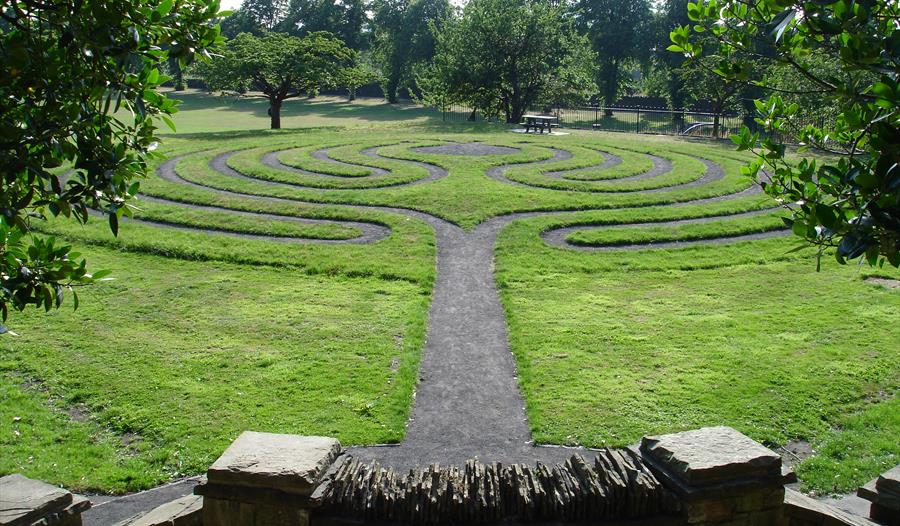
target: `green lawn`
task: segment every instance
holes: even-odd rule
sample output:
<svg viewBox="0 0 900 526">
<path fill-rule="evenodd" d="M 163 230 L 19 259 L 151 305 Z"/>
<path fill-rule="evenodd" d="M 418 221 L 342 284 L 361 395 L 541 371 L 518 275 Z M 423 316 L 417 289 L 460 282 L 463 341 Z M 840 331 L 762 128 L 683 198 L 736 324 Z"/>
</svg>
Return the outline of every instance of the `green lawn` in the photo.
<svg viewBox="0 0 900 526">
<path fill-rule="evenodd" d="M 30 314 L 17 320 L 18 339 L 3 341 L 0 364 L 4 402 L 0 411 L 0 472 L 17 471 L 72 487 L 121 491 L 151 486 L 177 476 L 202 472 L 240 432 L 247 429 L 339 437 L 345 444 L 396 442 L 402 438 L 424 333 L 428 289 L 407 281 L 306 275 L 297 269 L 193 261 L 95 248 L 86 252 L 93 266 L 112 269 L 117 279 L 82 293 L 80 310 Z M 83 416 L 75 420 L 64 417 L 68 408 L 79 408 Z"/>
<path fill-rule="evenodd" d="M 299 98 L 285 100 L 282 110 L 282 127 L 286 129 L 327 126 L 370 127 L 374 125 L 382 127 L 401 126 L 439 122 L 442 116 L 434 111 L 410 104 L 390 105 L 380 99 L 361 98 L 349 103 L 345 98 L 324 96 L 313 99 Z M 210 95 L 203 91 L 193 89 L 182 92 L 163 90 L 168 96 L 182 101 L 179 113 L 173 118 L 178 134 L 232 131 L 265 130 L 269 129 L 268 100 L 264 97 Z M 169 131 L 163 124 L 163 131 Z"/>
<path fill-rule="evenodd" d="M 773 447 L 795 440 L 811 441 L 818 454 L 798 468 L 808 491 L 847 491 L 900 461 L 900 411 L 895 396 L 900 386 L 900 335 L 896 326 L 900 291 L 865 282 L 869 267 L 841 266 L 826 258 L 817 274 L 811 251 L 789 252 L 797 243 L 792 237 L 671 249 L 587 252 L 551 247 L 540 238 L 543 231 L 570 226 L 587 227 L 566 237 L 573 245 L 596 246 L 702 239 L 770 231 L 781 224 L 779 211 L 728 218 L 774 206 L 758 194 L 698 204 L 687 201 L 725 196 L 748 188 L 740 169 L 747 159 L 727 144 L 648 136 L 578 132 L 559 137 L 522 136 L 489 125 L 445 124 L 432 111 L 371 101 L 295 100 L 285 106 L 284 131 L 269 132 L 264 101 L 219 98 L 189 91 L 176 123 L 180 132 L 163 140 L 163 155 L 180 157 L 175 172 L 193 187 L 150 176 L 141 183 L 144 194 L 169 201 L 139 200 L 137 218 L 181 228 L 165 229 L 145 222 L 125 221 L 116 239 L 100 219 L 82 228 L 58 219 L 41 226 L 42 232 L 63 237 L 82 248 L 94 269 L 109 268 L 117 279 L 82 291 L 79 311 L 15 313 L 11 325 L 21 336 L 0 339 L 0 473 L 16 471 L 74 488 L 119 492 L 145 488 L 179 475 L 200 473 L 244 429 L 337 436 L 345 445 L 401 441 L 411 401 L 435 270 L 435 235 L 425 222 L 388 211 L 350 208 L 345 205 L 375 205 L 424 211 L 470 229 L 498 214 L 529 211 L 572 211 L 515 221 L 501 232 L 496 247 L 496 271 L 532 429 L 538 442 L 596 446 L 631 444 L 641 436 L 709 425 L 730 425 Z M 511 155 L 468 157 L 420 153 L 413 148 L 447 142 L 481 141 L 521 149 Z M 371 245 L 315 243 L 354 238 L 361 231 L 348 225 L 299 222 L 295 219 L 342 219 L 390 228 L 390 235 Z M 647 152 L 672 162 L 673 171 L 656 178 L 621 181 L 651 168 Z M 275 170 L 260 161 L 273 151 L 287 165 L 333 175 L 325 178 Z M 602 151 L 622 157 L 620 166 L 551 177 L 547 173 L 594 166 L 603 160 Z M 407 161 L 423 161 L 447 169 L 448 176 L 425 184 L 394 186 L 428 177 L 428 171 Z M 227 164 L 250 178 L 225 177 L 208 166 L 217 155 L 234 151 Z M 705 172 L 701 157 L 725 168 L 722 179 L 692 186 Z M 503 174 L 516 185 L 487 178 L 485 171 L 502 164 L 518 164 Z M 572 152 L 572 159 L 527 166 L 553 156 L 552 147 Z M 314 152 L 327 147 L 329 156 L 352 166 L 317 159 Z M 361 150 L 378 146 L 382 160 L 362 155 Z M 897 271 L 879 270 L 881 277 L 899 278 Z M 666 224 L 709 217 L 711 222 Z M 373 168 L 387 170 L 387 175 L 370 177 Z"/>
</svg>

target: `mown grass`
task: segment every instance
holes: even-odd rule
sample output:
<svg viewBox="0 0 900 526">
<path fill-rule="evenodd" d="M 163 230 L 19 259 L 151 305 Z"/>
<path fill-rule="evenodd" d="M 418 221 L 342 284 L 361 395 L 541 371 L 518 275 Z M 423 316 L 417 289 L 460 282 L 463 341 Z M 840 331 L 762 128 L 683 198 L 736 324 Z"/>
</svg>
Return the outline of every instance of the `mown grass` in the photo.
<svg viewBox="0 0 900 526">
<path fill-rule="evenodd" d="M 110 268 L 118 279 L 83 291 L 79 311 L 63 310 L 46 313 L 29 311 L 15 320 L 20 337 L 3 341 L 0 350 L 0 387 L 3 391 L 0 472 L 16 472 L 83 490 L 125 491 L 148 487 L 178 476 L 202 472 L 240 432 L 247 429 L 339 437 L 345 444 L 397 442 L 402 439 L 424 334 L 429 288 L 405 281 L 306 275 L 296 270 L 215 262 L 195 262 L 93 247 L 86 254 L 95 268 Z M 89 420 L 75 423 L 65 416 L 64 409 L 82 406 Z"/>
<path fill-rule="evenodd" d="M 370 127 L 374 125 L 381 127 L 396 127 L 418 124 L 439 123 L 441 118 L 440 113 L 410 104 L 387 104 L 384 100 L 363 98 L 350 102 L 340 97 L 320 97 L 313 99 L 299 98 L 286 100 L 283 104 L 281 114 L 283 129 L 320 127 L 325 126 Z M 169 98 L 180 100 L 179 112 L 173 118 L 178 134 L 185 134 L 230 131 L 266 130 L 270 127 L 269 106 L 266 97 L 250 96 L 243 97 L 211 95 L 199 90 L 189 90 L 182 92 L 163 90 Z M 162 133 L 171 133 L 163 124 Z"/>
<path fill-rule="evenodd" d="M 390 227 L 392 235 L 370 246 L 285 243 L 163 228 L 126 220 L 117 239 L 100 220 L 82 228 L 58 219 L 40 227 L 85 248 L 92 268 L 112 268 L 116 281 L 84 290 L 80 311 L 30 312 L 14 321 L 21 338 L 0 340 L 0 472 L 17 471 L 77 489 L 123 491 L 144 488 L 181 474 L 201 472 L 242 429 L 338 436 L 345 444 L 401 441 L 416 375 L 434 269 L 434 234 L 426 223 L 388 212 L 342 206 L 357 204 L 419 209 L 470 229 L 495 215 L 529 211 L 569 211 L 515 222 L 501 232 L 496 249 L 497 274 L 534 435 L 539 442 L 624 445 L 645 434 L 727 424 L 773 446 L 798 438 L 811 441 L 819 454 L 798 468 L 807 489 L 819 492 L 846 491 L 897 462 L 900 425 L 896 400 L 900 355 L 894 314 L 900 304 L 897 291 L 862 282 L 864 271 L 827 262 L 817 274 L 809 251 L 789 252 L 798 243 L 790 238 L 675 249 L 586 253 L 546 246 L 540 232 L 569 225 L 606 226 L 573 234 L 570 240 L 590 245 L 690 239 L 769 230 L 779 225 L 778 212 L 699 224 L 626 226 L 741 213 L 772 207 L 762 195 L 699 205 L 684 202 L 737 192 L 750 184 L 739 172 L 747 158 L 726 145 L 648 136 L 576 132 L 566 137 L 522 137 L 482 125 L 436 125 L 433 112 L 366 101 L 353 104 L 324 99 L 286 104 L 284 126 L 316 128 L 269 132 L 265 101 L 225 99 L 187 92 L 177 135 L 164 138 L 165 155 L 186 155 L 176 172 L 199 188 L 148 177 L 141 187 L 147 195 L 219 209 L 201 212 L 150 200 L 139 201 L 138 218 L 236 233 L 339 239 L 357 235 L 353 227 L 295 223 L 290 218 L 337 219 L 372 222 Z M 409 148 L 447 141 L 482 141 L 521 149 L 513 155 L 474 157 L 426 154 Z M 283 150 L 282 163 L 344 177 L 338 189 L 292 187 L 324 180 L 273 171 L 258 163 L 264 153 Z M 448 177 L 421 186 L 383 187 L 384 183 L 414 181 L 428 175 L 420 166 L 362 156 L 359 149 L 378 146 L 385 157 L 428 162 L 449 170 Z M 573 151 L 575 159 L 507 170 L 507 177 L 539 186 L 507 185 L 484 176 L 492 166 L 550 159 L 553 147 Z M 707 185 L 654 192 L 633 192 L 697 180 L 704 170 L 697 155 L 723 165 L 726 177 Z M 673 173 L 652 180 L 616 181 L 651 168 L 644 151 L 674 161 Z M 229 179 L 208 168 L 211 157 L 235 149 L 229 165 L 261 180 Z M 550 178 L 545 173 L 602 163 L 602 151 L 624 158 L 619 166 Z M 327 146 L 333 159 L 392 171 L 391 175 L 368 178 L 369 169 L 322 163 L 309 154 Z M 250 219 L 227 210 L 283 215 L 287 221 Z M 212 188 L 261 197 L 221 194 Z"/>
<path fill-rule="evenodd" d="M 580 246 L 610 246 L 659 242 L 699 240 L 773 231 L 786 228 L 782 219 L 786 214 L 780 210 L 773 213 L 750 217 L 728 218 L 720 220 L 698 223 L 688 223 L 672 225 L 652 225 L 613 227 L 598 229 L 589 229 L 576 231 L 566 237 L 567 242 Z"/>
<path fill-rule="evenodd" d="M 897 407 L 882 403 L 869 417 L 848 417 L 864 409 L 878 392 L 891 398 L 899 387 L 900 354 L 894 316 L 900 306 L 900 293 L 863 282 L 861 269 L 826 261 L 818 274 L 809 252 L 787 253 L 797 243 L 790 238 L 679 249 L 584 253 L 534 244 L 534 235 L 553 219 L 523 220 L 504 231 L 498 244 L 498 277 L 531 425 L 537 442 L 598 446 L 631 444 L 647 433 L 663 433 L 713 425 L 729 425 L 773 447 L 799 439 L 825 444 L 816 460 L 800 471 L 806 489 L 822 492 L 847 492 L 874 476 L 900 457 L 895 437 L 900 433 L 896 416 L 880 419 L 885 412 L 894 413 Z M 865 448 L 836 446 L 864 442 L 871 438 Z M 880 428 L 865 427 L 876 420 Z"/>
<path fill-rule="evenodd" d="M 485 177 L 485 171 L 492 167 L 510 163 L 525 163 L 552 158 L 551 146 L 589 153 L 586 147 L 626 149 L 611 135 L 586 133 L 564 137 L 523 137 L 511 134 L 437 133 L 428 127 L 409 131 L 355 131 L 352 139 L 362 145 L 409 142 L 378 149 L 382 156 L 432 163 L 450 171 L 449 176 L 425 185 L 391 187 L 386 185 L 418 180 L 426 176 L 424 169 L 412 165 L 363 157 L 368 164 L 394 170 L 388 176 L 360 179 L 349 177 L 337 181 L 281 172 L 260 164 L 259 159 L 264 153 L 319 144 L 335 145 L 347 140 L 346 134 L 335 130 L 310 131 L 301 133 L 221 134 L 191 138 L 189 142 L 178 139 L 169 141 L 172 152 L 182 152 L 188 146 L 201 153 L 184 158 L 177 166 L 178 174 L 188 181 L 215 189 L 260 196 L 271 196 L 308 202 L 352 204 L 410 208 L 435 215 L 469 229 L 493 216 L 523 211 L 602 209 L 667 204 L 723 195 L 745 189 L 751 183 L 739 172 L 745 158 L 717 145 L 704 145 L 658 137 L 639 137 L 628 142 L 628 151 L 655 149 L 658 155 L 688 156 L 700 154 L 722 164 L 726 171 L 725 178 L 705 185 L 649 193 L 614 191 L 610 192 L 570 191 L 507 184 Z M 409 148 L 444 140 L 467 142 L 479 140 L 522 149 L 517 154 L 477 157 L 424 154 Z M 511 178 L 526 174 L 549 181 L 576 186 L 584 184 L 636 184 L 653 186 L 652 180 L 617 183 L 613 181 L 558 181 L 541 176 L 540 172 L 579 168 L 591 165 L 591 161 L 576 158 L 526 167 L 514 167 L 508 173 Z M 231 167 L 259 180 L 236 179 L 219 174 L 208 166 L 209 161 L 221 152 L 242 150 L 228 160 Z M 178 200 L 184 193 L 185 187 L 150 178 L 142 187 L 148 194 Z M 682 182 L 699 178 L 706 168 L 694 159 L 687 159 L 691 164 L 678 172 Z M 336 152 L 335 159 L 356 162 L 344 152 Z M 600 154 L 593 152 L 592 160 L 601 161 Z M 313 185 L 318 188 L 308 189 L 293 185 Z M 259 147 L 260 140 L 265 140 L 269 146 Z M 266 182 L 287 183 L 272 186 Z"/>
</svg>

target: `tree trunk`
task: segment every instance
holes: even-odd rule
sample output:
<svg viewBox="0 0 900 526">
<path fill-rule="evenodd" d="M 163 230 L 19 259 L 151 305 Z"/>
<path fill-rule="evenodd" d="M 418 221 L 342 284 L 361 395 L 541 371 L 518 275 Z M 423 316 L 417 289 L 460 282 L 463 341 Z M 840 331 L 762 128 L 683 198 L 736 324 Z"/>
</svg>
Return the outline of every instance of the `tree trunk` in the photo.
<svg viewBox="0 0 900 526">
<path fill-rule="evenodd" d="M 525 112 L 524 104 L 520 101 L 514 101 L 510 105 L 510 110 L 507 114 L 507 123 L 515 124 L 520 122 Z"/>
<path fill-rule="evenodd" d="M 184 91 L 186 88 L 186 86 L 183 75 L 179 60 L 174 58 L 169 58 L 169 64 L 173 79 L 174 91 Z"/>
<path fill-rule="evenodd" d="M 349 87 L 348 90 L 348 101 L 354 101 L 356 98 L 356 88 L 354 87 Z"/>
<path fill-rule="evenodd" d="M 720 120 L 720 114 L 718 109 L 717 108 L 714 118 L 713 136 L 717 139 L 720 138 L 719 136 Z"/>
<path fill-rule="evenodd" d="M 615 104 L 618 91 L 618 65 L 613 61 L 604 64 L 601 71 L 603 96 L 605 109 L 604 113 L 606 117 L 612 117 L 613 113 L 610 108 Z"/>
<path fill-rule="evenodd" d="M 271 121 L 271 129 L 281 129 L 281 118 L 280 114 L 282 101 L 277 99 L 272 98 L 274 99 L 270 99 L 270 104 L 269 113 Z"/>
<path fill-rule="evenodd" d="M 397 93 L 400 79 L 398 74 L 391 72 L 388 78 L 387 82 L 385 86 L 385 95 L 389 103 L 394 104 L 398 102 Z"/>
</svg>

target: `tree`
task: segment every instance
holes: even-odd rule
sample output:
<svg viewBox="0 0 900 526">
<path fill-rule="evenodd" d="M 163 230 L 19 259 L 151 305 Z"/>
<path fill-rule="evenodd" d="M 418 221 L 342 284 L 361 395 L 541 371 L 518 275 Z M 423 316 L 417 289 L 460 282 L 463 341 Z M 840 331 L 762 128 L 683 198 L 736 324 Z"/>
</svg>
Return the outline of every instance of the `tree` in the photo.
<svg viewBox="0 0 900 526">
<path fill-rule="evenodd" d="M 106 212 L 113 235 L 117 234 L 119 217 L 130 212 L 128 201 L 138 190 L 137 178 L 145 174 L 148 158 L 156 145 L 156 119 L 161 118 L 172 126 L 168 116 L 176 112 L 176 104 L 154 90 L 168 79 L 159 73 L 169 56 L 186 63 L 221 39 L 213 22 L 218 14 L 218 1 L 195 0 L 122 0 L 115 2 L 92 0 L 57 0 L 53 2 L 25 1 L 3 2 L 0 14 L 0 58 L 6 72 L 0 78 L 0 270 L 0 313 L 5 323 L 10 307 L 21 310 L 32 304 L 47 310 L 61 305 L 66 290 L 72 291 L 77 305 L 74 287 L 91 283 L 100 275 L 88 273 L 85 260 L 55 240 L 32 235 L 33 228 L 48 216 L 64 216 L 85 224 L 91 209 Z M 64 184 L 56 175 L 70 168 L 71 172 Z"/>
<path fill-rule="evenodd" d="M 378 81 L 380 77 L 378 73 L 368 61 L 359 60 L 355 65 L 345 68 L 340 75 L 339 85 L 347 89 L 348 101 L 354 101 L 356 98 L 356 90 L 360 87 Z"/>
<path fill-rule="evenodd" d="M 246 14 L 251 20 L 265 31 L 273 30 L 285 17 L 287 13 L 288 4 L 287 0 L 243 0 L 240 11 Z"/>
<path fill-rule="evenodd" d="M 203 76 L 211 90 L 228 90 L 239 91 L 246 87 L 262 93 L 268 98 L 270 106 L 271 129 L 281 129 L 281 108 L 284 100 L 339 85 L 343 70 L 356 62 L 356 54 L 345 46 L 343 42 L 326 32 L 316 32 L 303 37 L 295 37 L 279 33 L 269 33 L 259 37 L 244 33 L 227 43 L 219 56 L 197 72 Z"/>
<path fill-rule="evenodd" d="M 384 84 L 383 88 L 387 99 L 390 103 L 397 103 L 399 89 L 405 85 L 414 85 L 417 66 L 431 60 L 435 53 L 434 31 L 439 31 L 452 12 L 448 0 L 376 0 L 373 23 L 375 32 L 375 56 L 381 67 Z"/>
<path fill-rule="evenodd" d="M 739 99 L 754 86 L 746 81 L 761 77 L 760 73 L 754 71 L 747 77 L 742 79 L 722 77 L 715 72 L 716 65 L 713 59 L 707 55 L 702 55 L 695 60 L 685 62 L 674 72 L 682 86 L 681 91 L 682 101 L 693 105 L 702 102 L 710 102 L 710 110 L 713 114 L 713 137 L 720 138 L 721 116 L 726 110 L 738 105 Z M 716 45 L 715 40 L 705 39 L 702 44 L 710 48 Z"/>
<path fill-rule="evenodd" d="M 662 71 L 666 78 L 667 98 L 672 109 L 682 109 L 686 107 L 686 95 L 682 77 L 676 74 L 685 61 L 683 55 L 672 53 L 666 50 L 670 43 L 669 34 L 678 27 L 687 25 L 690 21 L 687 15 L 686 0 L 665 0 L 658 21 L 658 40 L 655 46 L 657 52 L 656 56 L 657 62 L 656 66 Z"/>
<path fill-rule="evenodd" d="M 783 202 L 792 214 L 789 223 L 795 233 L 823 251 L 834 246 L 838 262 L 864 257 L 872 265 L 900 265 L 900 147 L 900 84 L 900 27 L 900 3 L 881 0 L 838 0 L 833 2 L 770 0 L 705 0 L 687 5 L 695 31 L 709 35 L 719 43 L 711 57 L 716 63 L 715 72 L 725 78 L 748 82 L 752 69 L 764 61 L 792 69 L 809 83 L 798 86 L 775 85 L 769 79 L 756 83 L 771 94 L 764 100 L 755 101 L 763 136 L 746 128 L 733 139 L 741 150 L 753 150 L 759 155 L 747 171 L 756 178 L 764 169 L 772 181 L 761 181 L 768 193 Z M 784 97 L 814 94 L 833 103 L 839 111 L 833 124 L 820 126 L 807 123 L 800 104 L 787 102 Z M 695 61 L 709 53 L 692 38 L 691 27 L 681 27 L 671 33 L 672 49 Z M 805 148 L 812 147 L 838 154 L 834 159 L 805 158 L 796 163 L 789 162 L 783 137 L 794 138 Z M 837 59 L 842 75 L 835 77 L 813 64 L 817 52 Z M 761 54 L 753 44 L 756 39 L 766 39 L 770 51 Z"/>
<path fill-rule="evenodd" d="M 276 25 L 275 30 L 295 36 L 304 36 L 310 33 L 321 31 L 328 31 L 343 41 L 348 47 L 357 51 L 361 51 L 367 48 L 369 43 L 369 36 L 366 31 L 369 20 L 367 10 L 367 4 L 365 0 L 291 0 L 286 11 L 286 16 Z"/>
<path fill-rule="evenodd" d="M 223 20 L 220 25 L 222 35 L 230 40 L 242 33 L 249 33 L 258 36 L 262 35 L 266 30 L 254 17 L 253 13 L 248 10 L 238 9 Z"/>
<path fill-rule="evenodd" d="M 651 23 L 650 0 L 579 0 L 576 5 L 576 17 L 580 31 L 588 35 L 600 61 L 599 82 L 602 96 L 607 107 L 607 115 L 613 115 L 608 108 L 614 104 L 617 99 L 625 71 L 623 66 L 630 60 L 641 62 L 648 60 L 653 46 L 653 32 L 647 30 Z"/>
<path fill-rule="evenodd" d="M 465 100 L 484 110 L 499 109 L 508 122 L 518 122 L 528 107 L 537 102 L 552 102 L 551 97 L 564 95 L 584 99 L 596 90 L 593 78 L 595 56 L 586 38 L 576 34 L 565 18 L 561 9 L 539 0 L 472 0 L 465 6 L 461 18 L 448 23 L 437 35 L 437 49 L 434 72 L 443 77 L 443 84 L 450 87 L 452 96 Z"/>
</svg>

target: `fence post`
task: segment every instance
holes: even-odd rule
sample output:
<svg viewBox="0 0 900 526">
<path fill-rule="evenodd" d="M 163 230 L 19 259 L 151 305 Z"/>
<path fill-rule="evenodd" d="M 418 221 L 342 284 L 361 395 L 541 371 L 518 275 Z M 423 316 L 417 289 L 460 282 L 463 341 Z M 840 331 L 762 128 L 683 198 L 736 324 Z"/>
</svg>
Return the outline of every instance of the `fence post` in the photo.
<svg viewBox="0 0 900 526">
<path fill-rule="evenodd" d="M 637 133 L 640 133 L 640 129 L 641 117 L 640 107 L 637 107 L 637 124 L 636 122 Z"/>
</svg>

